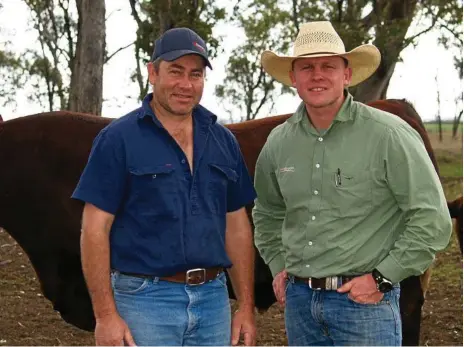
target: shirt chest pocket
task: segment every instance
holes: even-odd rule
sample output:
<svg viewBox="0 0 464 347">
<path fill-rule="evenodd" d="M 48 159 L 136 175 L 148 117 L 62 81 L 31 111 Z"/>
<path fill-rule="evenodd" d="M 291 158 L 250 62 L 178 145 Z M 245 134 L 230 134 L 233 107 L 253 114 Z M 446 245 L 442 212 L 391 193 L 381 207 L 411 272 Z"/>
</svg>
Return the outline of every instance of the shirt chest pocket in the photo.
<svg viewBox="0 0 464 347">
<path fill-rule="evenodd" d="M 342 217 L 356 217 L 365 215 L 372 205 L 372 179 L 369 171 L 357 171 L 349 172 L 337 169 L 331 171 L 329 179 L 327 183 L 330 203 L 334 209 Z"/>
<path fill-rule="evenodd" d="M 209 179 L 208 184 L 209 206 L 212 212 L 218 214 L 224 215 L 227 211 L 227 206 L 228 188 L 230 183 L 235 183 L 238 179 L 238 175 L 235 170 L 228 166 L 216 164 L 209 164 Z"/>
<path fill-rule="evenodd" d="M 153 166 L 134 169 L 130 170 L 130 174 L 131 194 L 129 198 L 138 207 L 140 207 L 142 214 L 148 216 L 154 215 L 175 216 L 177 213 L 177 191 L 178 181 L 177 183 L 174 167 L 162 165 L 160 166 Z"/>
</svg>

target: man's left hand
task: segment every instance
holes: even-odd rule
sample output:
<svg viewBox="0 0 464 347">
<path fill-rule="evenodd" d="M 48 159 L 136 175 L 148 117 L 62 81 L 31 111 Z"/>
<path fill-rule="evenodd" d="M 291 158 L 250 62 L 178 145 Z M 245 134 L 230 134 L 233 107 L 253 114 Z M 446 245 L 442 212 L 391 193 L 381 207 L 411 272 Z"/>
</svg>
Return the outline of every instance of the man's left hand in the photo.
<svg viewBox="0 0 464 347">
<path fill-rule="evenodd" d="M 366 274 L 354 278 L 336 290 L 340 293 L 348 293 L 348 297 L 354 301 L 363 304 L 375 304 L 381 301 L 384 294 L 378 291 L 376 282 L 375 281 L 371 274 Z"/>
<path fill-rule="evenodd" d="M 232 345 L 235 346 L 239 344 L 240 335 L 242 335 L 245 346 L 252 346 L 256 345 L 256 331 L 254 311 L 254 307 L 250 308 L 239 308 L 234 315 L 232 321 L 232 327 L 231 331 L 232 335 Z"/>
</svg>

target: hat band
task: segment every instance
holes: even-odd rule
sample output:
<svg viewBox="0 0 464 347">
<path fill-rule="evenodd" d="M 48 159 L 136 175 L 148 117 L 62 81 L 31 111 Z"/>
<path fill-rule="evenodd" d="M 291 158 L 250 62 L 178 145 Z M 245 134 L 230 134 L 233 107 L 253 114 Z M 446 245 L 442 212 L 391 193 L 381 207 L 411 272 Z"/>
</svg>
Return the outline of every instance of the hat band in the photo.
<svg viewBox="0 0 464 347">
<path fill-rule="evenodd" d="M 313 52 L 315 53 L 310 53 L 298 55 L 297 57 L 301 57 L 315 55 L 326 54 L 331 55 L 335 55 L 346 54 L 344 53 L 328 52 Z"/>
</svg>

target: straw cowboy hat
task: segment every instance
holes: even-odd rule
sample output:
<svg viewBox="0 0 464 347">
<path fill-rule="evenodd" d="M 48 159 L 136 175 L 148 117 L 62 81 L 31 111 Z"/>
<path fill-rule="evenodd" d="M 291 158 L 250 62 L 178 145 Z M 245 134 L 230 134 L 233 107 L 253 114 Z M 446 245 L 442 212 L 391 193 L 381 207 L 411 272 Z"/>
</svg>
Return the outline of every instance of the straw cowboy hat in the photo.
<svg viewBox="0 0 464 347">
<path fill-rule="evenodd" d="M 292 63 L 295 59 L 331 56 L 339 56 L 344 58 L 349 61 L 349 66 L 352 70 L 352 79 L 349 86 L 353 86 L 365 80 L 372 75 L 379 66 L 381 58 L 379 50 L 373 45 L 368 44 L 362 45 L 346 53 L 344 44 L 330 22 L 326 21 L 320 21 L 303 24 L 294 43 L 294 47 L 293 56 L 279 56 L 271 51 L 264 51 L 261 56 L 261 63 L 265 71 L 278 81 L 288 86 L 292 87 L 292 83 L 289 74 L 292 69 Z"/>
</svg>

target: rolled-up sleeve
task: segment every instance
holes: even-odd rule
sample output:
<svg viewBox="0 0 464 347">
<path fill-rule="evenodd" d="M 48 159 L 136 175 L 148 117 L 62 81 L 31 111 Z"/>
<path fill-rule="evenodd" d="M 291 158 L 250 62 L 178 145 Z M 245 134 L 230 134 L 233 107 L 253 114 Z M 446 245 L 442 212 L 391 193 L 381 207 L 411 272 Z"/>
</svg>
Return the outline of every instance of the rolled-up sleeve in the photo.
<svg viewBox="0 0 464 347">
<path fill-rule="evenodd" d="M 282 242 L 282 228 L 285 216 L 286 207 L 282 195 L 280 191 L 271 160 L 268 154 L 268 146 L 265 145 L 258 158 L 255 171 L 255 187 L 257 196 L 252 214 L 255 228 L 254 239 L 255 244 L 266 264 L 268 264 L 273 276 L 285 269 L 284 253 Z"/>
<path fill-rule="evenodd" d="M 377 267 L 382 274 L 394 282 L 398 282 L 406 277 L 422 274 L 431 264 L 437 251 L 443 250 L 448 244 L 452 230 L 452 224 L 447 207 L 446 199 L 438 176 L 419 136 L 414 130 L 403 127 L 390 131 L 389 138 L 386 142 L 384 166 L 388 185 L 400 208 L 404 213 L 405 229 L 395 243 L 393 248 Z"/>
<path fill-rule="evenodd" d="M 71 197 L 94 205 L 98 208 L 114 215 L 120 207 L 124 194 L 126 178 L 126 170 L 125 151 L 122 138 L 116 134 L 111 133 L 109 128 L 104 128 L 97 136 L 94 140 L 87 164 Z"/>
</svg>

